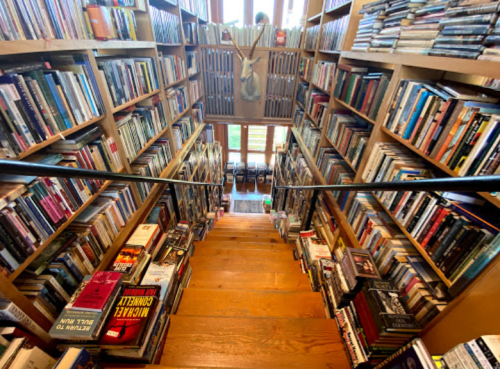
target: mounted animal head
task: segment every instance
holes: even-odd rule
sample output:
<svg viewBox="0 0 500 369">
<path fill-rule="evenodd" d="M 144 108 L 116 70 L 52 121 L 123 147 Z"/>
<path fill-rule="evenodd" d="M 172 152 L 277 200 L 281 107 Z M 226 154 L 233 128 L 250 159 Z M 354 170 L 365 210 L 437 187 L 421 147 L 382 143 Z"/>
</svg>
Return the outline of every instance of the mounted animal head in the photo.
<svg viewBox="0 0 500 369">
<path fill-rule="evenodd" d="M 241 79 L 242 83 L 246 83 L 253 78 L 253 65 L 259 62 L 261 58 L 252 59 L 256 46 L 262 35 L 265 28 L 265 24 L 262 28 L 261 32 L 257 38 L 254 42 L 250 51 L 247 57 L 239 47 L 232 37 L 230 32 L 228 31 L 231 40 L 236 49 L 238 58 L 239 58 L 242 64 L 242 68 Z"/>
</svg>

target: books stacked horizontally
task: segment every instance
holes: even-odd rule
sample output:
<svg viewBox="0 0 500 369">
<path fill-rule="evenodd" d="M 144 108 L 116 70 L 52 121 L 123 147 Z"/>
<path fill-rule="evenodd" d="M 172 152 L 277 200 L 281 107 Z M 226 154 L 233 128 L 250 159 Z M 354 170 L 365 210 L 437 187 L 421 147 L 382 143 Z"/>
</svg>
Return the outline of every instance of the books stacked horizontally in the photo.
<svg viewBox="0 0 500 369">
<path fill-rule="evenodd" d="M 286 218 L 282 220 L 283 226 L 284 224 L 282 237 L 284 238 L 286 243 L 294 243 L 299 236 L 302 220 L 301 222 L 301 218 L 297 217 L 290 213 Z"/>
<path fill-rule="evenodd" d="M 55 368 L 56 360 L 55 360 L 38 347 L 33 345 L 27 337 L 21 337 L 13 338 L 9 341 L 2 334 L 0 337 L 0 350 L 1 354 L 0 361 L 0 366 L 3 368 L 10 368 L 14 369 L 29 368 L 35 362 L 38 367 L 49 368 Z M 57 366 L 58 369 L 63 367 Z"/>
<path fill-rule="evenodd" d="M 331 143 L 338 152 L 350 165 L 354 170 L 358 169 L 371 133 L 371 126 L 365 121 L 355 116 L 350 115 L 350 112 L 333 110 L 331 115 L 326 134 Z"/>
<path fill-rule="evenodd" d="M 320 149 L 317 161 L 317 165 L 322 174 L 327 184 L 331 184 L 346 185 L 354 183 L 355 173 L 342 156 L 338 152 L 335 148 L 321 148 Z M 333 191 L 332 194 L 336 200 L 341 210 L 343 210 L 349 196 L 349 191 Z"/>
<path fill-rule="evenodd" d="M 186 87 L 182 86 L 177 88 L 171 88 L 166 90 L 166 98 L 168 106 L 168 114 L 170 121 L 174 121 L 178 116 L 188 109 L 188 97 Z"/>
<path fill-rule="evenodd" d="M 150 6 L 151 20 L 155 37 L 156 43 L 171 44 L 181 44 L 182 42 L 180 31 L 180 26 L 179 17 L 166 11 L 158 9 L 154 6 Z"/>
<path fill-rule="evenodd" d="M 105 110 L 91 65 L 87 56 L 83 54 L 70 55 L 65 56 L 59 55 L 52 56 L 49 61 L 36 61 L 14 65 L 1 65 L 2 74 L 0 78 L 0 101 L 3 113 L 0 117 L 0 158 L 14 158 L 31 147 L 72 128 L 103 115 Z"/>
<path fill-rule="evenodd" d="M 293 92 L 295 87 L 296 81 L 295 73 L 299 64 L 299 53 L 287 52 L 271 52 L 268 68 L 266 95 L 265 117 L 280 118 L 291 117 L 291 110 L 293 102 Z"/>
<path fill-rule="evenodd" d="M 318 278 L 318 261 L 331 260 L 332 258 L 331 252 L 325 239 L 319 238 L 314 230 L 300 232 L 300 237 L 296 239 L 296 249 L 298 258 L 301 264 L 301 267 L 308 275 L 311 285 L 313 291 L 318 292 L 321 281 Z"/>
<path fill-rule="evenodd" d="M 320 61 L 314 66 L 314 70 L 311 82 L 317 87 L 325 91 L 330 91 L 333 85 L 333 80 L 335 73 L 336 67 L 336 63 Z"/>
<path fill-rule="evenodd" d="M 407 306 L 422 327 L 424 326 L 445 308 L 450 298 L 447 292 L 447 287 L 432 268 L 419 254 L 390 217 L 384 210 L 373 195 L 368 193 L 357 193 L 348 212 L 348 221 L 353 228 L 362 248 L 368 251 L 373 255 L 378 269 L 382 277 L 389 279 L 399 288 L 402 297 L 406 300 Z M 434 222 L 427 219 L 427 215 L 419 212 L 411 220 L 413 229 L 415 224 L 419 229 L 423 226 L 422 231 L 424 235 L 428 234 Z M 421 218 L 426 219 L 418 223 Z"/>
<path fill-rule="evenodd" d="M 413 54 L 418 54 L 427 55 L 430 50 L 433 46 L 435 42 L 438 42 L 436 38 L 439 34 L 440 22 L 445 15 L 445 11 L 450 2 L 447 0 L 433 0 L 416 10 L 414 20 L 412 25 L 404 26 L 401 29 L 400 39 L 397 44 L 396 53 Z M 456 38 L 445 36 L 441 41 L 460 43 L 460 38 Z"/>
<path fill-rule="evenodd" d="M 254 42 L 262 31 L 262 26 L 258 25 L 238 27 L 234 25 L 230 26 L 219 24 L 209 23 L 200 27 L 200 44 L 213 45 L 233 45 L 229 35 L 230 34 L 239 46 L 252 46 Z M 262 47 L 276 47 L 299 48 L 301 43 L 303 27 L 294 27 L 290 29 L 279 29 L 274 26 L 267 25 L 262 36 L 259 41 L 257 46 Z"/>
<path fill-rule="evenodd" d="M 320 90 L 316 89 L 312 89 L 306 93 L 306 111 L 310 118 L 314 121 L 315 125 L 319 128 L 323 127 L 327 117 L 328 113 L 328 106 L 330 97 L 326 94 Z"/>
<path fill-rule="evenodd" d="M 110 312 L 112 311 L 115 300 L 119 294 L 122 281 L 122 274 L 114 272 L 97 272 L 92 276 L 87 276 L 69 302 L 64 308 L 49 333 L 52 338 L 67 340 L 97 340 L 103 331 L 102 330 Z"/>
<path fill-rule="evenodd" d="M 315 51 L 319 37 L 320 29 L 320 25 L 315 25 L 317 26 L 310 27 L 306 29 L 306 32 L 304 45 L 304 49 L 312 51 Z"/>
<path fill-rule="evenodd" d="M 435 84 L 429 81 L 402 80 L 395 99 L 387 114 L 384 124 L 385 128 L 406 140 L 426 155 L 454 171 L 458 176 L 497 174 L 500 170 L 500 156 L 497 149 L 500 145 L 500 135 L 499 116 L 494 114 L 500 114 L 500 105 L 492 104 L 497 102 L 498 98 L 488 96 L 457 84 L 445 81 Z"/>
<path fill-rule="evenodd" d="M 481 60 L 500 61 L 500 17 L 490 34 L 484 39 L 484 44 L 488 47 L 483 50 L 482 56 L 481 54 L 477 59 Z M 490 82 L 485 84 L 484 82 L 482 85 L 499 90 L 499 83 L 498 79 L 490 79 Z"/>
<path fill-rule="evenodd" d="M 385 11 L 387 7 L 386 1 L 382 0 L 364 4 L 358 14 L 363 14 L 363 18 L 360 21 L 354 42 L 351 50 L 354 51 L 368 52 L 371 46 L 371 43 L 373 39 L 381 30 L 383 23 L 383 19 L 385 19 Z"/>
<path fill-rule="evenodd" d="M 435 42 L 431 51 L 429 51 L 429 55 L 437 56 L 452 57 L 471 59 L 476 59 L 484 50 L 483 40 L 491 31 L 493 26 L 498 18 L 498 2 L 488 2 L 469 5 L 470 2 L 461 1 L 457 1 L 458 5 L 452 2 L 450 7 L 446 10 L 445 15 L 439 22 L 440 30 L 439 37 Z"/>
<path fill-rule="evenodd" d="M 342 49 L 344 40 L 347 33 L 347 27 L 349 19 L 349 15 L 345 15 L 345 16 L 330 22 L 323 24 L 322 29 L 321 36 L 319 42 L 319 51 L 341 51 Z"/>
<path fill-rule="evenodd" d="M 335 87 L 333 93 L 334 97 L 341 100 L 369 118 L 375 120 L 384 97 L 391 78 L 390 74 L 381 72 L 369 72 L 368 68 L 345 65 L 338 65 L 337 74 L 335 77 Z"/>
<path fill-rule="evenodd" d="M 100 59 L 97 63 L 102 76 L 107 85 L 109 94 L 115 107 L 119 106 L 142 95 L 148 94 L 159 89 L 159 83 L 155 60 L 151 57 L 136 57 L 119 59 L 115 58 L 109 59 Z"/>
<path fill-rule="evenodd" d="M 159 52 L 159 57 L 160 67 L 162 74 L 163 82 L 164 86 L 168 86 L 187 77 L 185 63 L 183 59 L 176 55 L 164 55 Z"/>
<path fill-rule="evenodd" d="M 361 291 L 356 294 L 353 302 L 336 312 L 336 320 L 345 339 L 349 355 L 354 367 L 364 363 L 372 365 L 379 363 L 399 349 L 404 344 L 410 340 L 421 330 L 413 314 L 409 313 L 405 307 L 398 290 L 391 281 L 383 280 L 368 279 L 364 284 Z M 359 267 L 359 262 L 355 263 Z"/>
<path fill-rule="evenodd" d="M 112 4 L 113 8 L 101 6 L 103 2 L 93 2 L 99 4 L 88 4 L 84 7 L 77 3 L 67 3 L 61 0 L 57 0 L 49 6 L 36 3 L 28 5 L 26 4 L 18 5 L 14 2 L 2 2 L 0 9 L 2 24 L 0 31 L 0 40 L 5 41 L 21 40 L 64 39 L 82 40 L 91 39 L 108 39 L 137 40 L 136 33 L 136 24 L 134 12 L 128 9 L 121 8 L 122 4 Z"/>
</svg>

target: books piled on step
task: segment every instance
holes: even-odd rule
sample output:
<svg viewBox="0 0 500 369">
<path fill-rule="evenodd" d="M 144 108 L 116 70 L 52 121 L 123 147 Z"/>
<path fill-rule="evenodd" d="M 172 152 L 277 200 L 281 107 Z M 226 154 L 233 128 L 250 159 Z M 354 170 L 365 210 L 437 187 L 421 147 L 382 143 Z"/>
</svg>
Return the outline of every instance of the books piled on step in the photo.
<svg viewBox="0 0 500 369">
<path fill-rule="evenodd" d="M 2 64 L 1 68 L 2 72 L 0 79 L 0 102 L 2 106 L 0 117 L 0 158 L 13 158 L 32 147 L 67 130 L 103 115 L 105 111 L 94 74 L 87 56 L 82 54 L 74 55 L 53 55 L 49 61 L 39 61 L 35 59 L 33 62 L 14 65 Z"/>
<path fill-rule="evenodd" d="M 109 93 L 112 99 L 114 106 L 117 107 L 129 101 L 159 89 L 159 81 L 154 58 L 146 57 L 135 57 L 133 58 L 124 58 L 100 59 L 97 63 L 103 80 L 106 81 Z"/>
<path fill-rule="evenodd" d="M 319 237 L 313 229 L 309 231 L 300 231 L 300 237 L 295 241 L 298 257 L 300 261 L 302 269 L 307 272 L 313 291 L 318 292 L 320 283 L 317 275 L 320 261 L 332 259 L 332 256 L 326 240 Z"/>
</svg>

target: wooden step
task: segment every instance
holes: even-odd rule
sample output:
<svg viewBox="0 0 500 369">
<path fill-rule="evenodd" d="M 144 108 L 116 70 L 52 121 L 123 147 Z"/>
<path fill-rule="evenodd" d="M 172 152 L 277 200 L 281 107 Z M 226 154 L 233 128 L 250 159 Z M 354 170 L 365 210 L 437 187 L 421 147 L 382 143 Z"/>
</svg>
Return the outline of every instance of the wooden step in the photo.
<svg viewBox="0 0 500 369">
<path fill-rule="evenodd" d="M 273 224 L 269 222 L 260 221 L 234 220 L 230 220 L 225 219 L 217 221 L 216 225 L 221 225 L 232 226 L 236 225 L 241 228 L 247 228 L 247 226 L 252 225 L 257 225 L 261 227 L 273 226 Z"/>
<path fill-rule="evenodd" d="M 293 273 L 268 273 L 246 272 L 210 271 L 204 270 L 193 270 L 188 288 L 232 289 L 263 290 L 286 291 L 311 291 L 309 280 L 305 275 Z"/>
<path fill-rule="evenodd" d="M 293 260 L 293 252 L 289 250 L 257 250 L 239 249 L 235 248 L 231 249 L 223 248 L 218 249 L 216 248 L 205 248 L 201 247 L 195 249 L 194 256 L 199 257 L 205 257 L 209 258 L 211 257 L 234 258 L 259 259 Z"/>
<path fill-rule="evenodd" d="M 320 293 L 316 292 L 263 291 L 247 290 L 198 289 L 190 287 L 184 290 L 181 302 L 176 314 L 179 315 L 202 316 L 252 317 L 297 318 L 325 318 L 325 314 Z"/>
<path fill-rule="evenodd" d="M 194 241 L 195 243 L 196 250 L 202 248 L 239 249 L 245 249 L 268 250 L 295 250 L 295 244 L 273 243 L 247 242 L 221 241 Z"/>
<path fill-rule="evenodd" d="M 227 213 L 224 213 L 224 217 L 249 218 L 264 218 L 268 219 L 270 218 L 269 214 L 259 213 L 238 213 L 231 212 Z"/>
<path fill-rule="evenodd" d="M 195 270 L 226 271 L 257 272 L 265 272 L 263 273 L 274 272 L 289 273 L 302 274 L 298 261 L 290 260 L 254 259 L 232 258 L 225 258 L 199 257 L 195 256 L 190 258 L 190 263 L 194 271 Z"/>
<path fill-rule="evenodd" d="M 279 235 L 275 235 L 277 236 L 272 238 L 266 237 L 268 238 L 254 237 L 249 237 L 227 236 L 210 236 L 210 232 L 206 239 L 208 241 L 225 241 L 244 242 L 248 242 L 271 243 L 284 243 L 283 239 L 280 238 Z"/>
<path fill-rule="evenodd" d="M 243 237 L 270 238 L 279 237 L 279 232 L 274 230 L 272 231 L 258 231 L 247 230 L 243 231 L 233 230 L 223 230 L 214 228 L 213 230 L 209 232 L 209 236 L 226 236 Z"/>
<path fill-rule="evenodd" d="M 300 368 L 317 369 L 350 369 L 346 354 L 334 320 L 320 319 L 291 319 L 267 318 L 255 319 L 249 318 L 203 317 L 171 315 L 166 344 L 161 361 L 162 365 L 193 367 L 222 367 L 276 369 Z"/>
<path fill-rule="evenodd" d="M 261 231 L 277 230 L 270 224 L 269 226 L 254 224 L 249 225 L 245 227 L 243 227 L 238 224 L 234 224 L 234 225 L 217 222 L 214 228 L 213 227 L 214 230 L 223 229 L 228 229 L 249 230 L 263 230 Z"/>
</svg>

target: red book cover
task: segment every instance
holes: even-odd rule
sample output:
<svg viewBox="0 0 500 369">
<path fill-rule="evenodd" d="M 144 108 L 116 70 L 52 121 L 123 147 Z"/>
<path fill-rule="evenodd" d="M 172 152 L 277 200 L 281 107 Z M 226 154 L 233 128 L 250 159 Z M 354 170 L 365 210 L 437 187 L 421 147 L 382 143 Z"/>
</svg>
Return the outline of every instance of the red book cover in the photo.
<svg viewBox="0 0 500 369">
<path fill-rule="evenodd" d="M 445 208 L 443 208 L 440 213 L 435 222 L 422 242 L 421 245 L 422 248 L 426 248 L 425 247 L 434 233 L 435 233 L 437 229 L 441 224 L 441 223 L 444 217 L 448 215 L 449 211 L 449 209 Z"/>
<path fill-rule="evenodd" d="M 277 31 L 276 29 L 275 40 L 275 46 L 278 47 L 282 47 L 286 46 L 286 34 L 284 30 L 278 29 Z"/>
<path fill-rule="evenodd" d="M 122 274 L 117 272 L 96 272 L 75 301 L 72 308 L 76 310 L 93 311 L 102 311 L 111 296 L 118 286 L 121 285 L 122 278 Z"/>
<path fill-rule="evenodd" d="M 156 307 L 158 303 L 158 297 L 160 293 L 160 286 L 130 286 L 124 288 L 117 298 L 117 301 L 111 312 L 110 317 L 103 331 L 103 335 L 99 343 L 102 346 L 113 348 L 137 348 L 141 346 L 143 338 L 148 326 L 155 323 L 151 321 L 155 314 Z"/>
<path fill-rule="evenodd" d="M 366 309 L 369 309 L 364 300 L 364 296 L 362 292 L 359 292 L 354 300 L 354 301 L 359 317 L 361 323 L 363 328 L 369 345 L 371 345 L 375 342 L 380 338 L 376 325 L 371 316 L 371 312 Z"/>
</svg>

